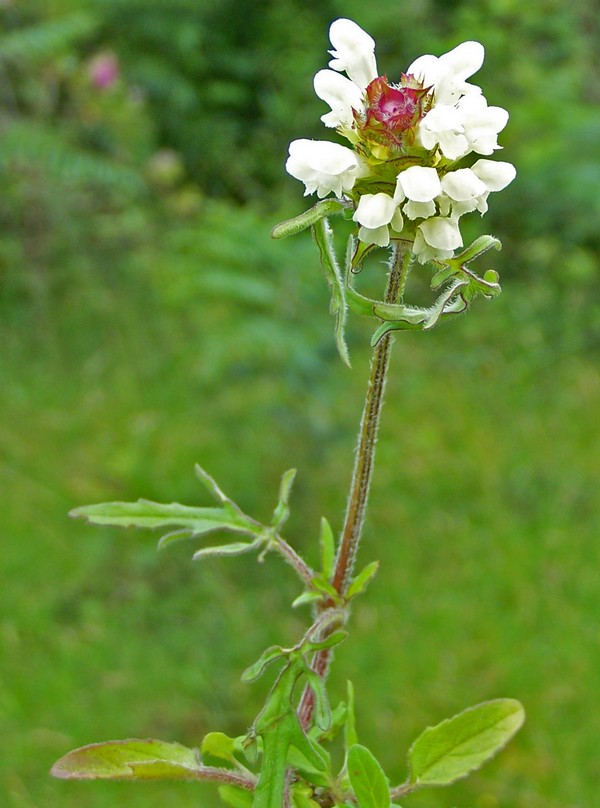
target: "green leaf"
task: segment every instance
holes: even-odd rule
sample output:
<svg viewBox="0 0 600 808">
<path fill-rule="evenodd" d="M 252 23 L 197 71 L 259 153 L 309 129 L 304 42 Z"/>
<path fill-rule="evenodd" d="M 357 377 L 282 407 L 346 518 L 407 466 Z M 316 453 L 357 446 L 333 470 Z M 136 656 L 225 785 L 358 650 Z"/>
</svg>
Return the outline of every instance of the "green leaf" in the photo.
<svg viewBox="0 0 600 808">
<path fill-rule="evenodd" d="M 424 731 L 414 743 L 409 752 L 410 784 L 414 786 L 431 785 L 448 785 L 468 775 L 496 754 L 522 726 L 525 716 L 524 709 L 518 701 L 511 699 L 497 699 L 474 706 L 449 719 Z"/>
<path fill-rule="evenodd" d="M 174 540 L 202 535 L 217 530 L 223 530 L 246 534 L 255 535 L 260 526 L 228 505 L 222 508 L 191 507 L 175 503 L 166 504 L 141 499 L 136 502 L 112 502 L 80 507 L 71 511 L 70 516 L 78 518 L 83 518 L 96 525 L 155 529 L 171 526 L 181 529 L 167 534 L 159 543 L 159 549 Z"/>
<path fill-rule="evenodd" d="M 354 690 L 352 682 L 348 680 L 347 683 L 347 710 L 344 731 L 344 742 L 347 755 L 350 748 L 358 743 L 358 738 L 356 728 L 354 704 Z"/>
<path fill-rule="evenodd" d="M 279 529 L 287 520 L 290 512 L 288 503 L 291 490 L 296 474 L 296 469 L 290 469 L 282 475 L 279 492 L 279 499 L 273 515 L 272 525 L 275 529 Z"/>
<path fill-rule="evenodd" d="M 280 646 L 276 645 L 268 648 L 264 651 L 256 662 L 246 668 L 241 675 L 241 681 L 246 682 L 253 682 L 261 676 L 268 665 L 280 658 L 286 656 L 286 650 Z"/>
<path fill-rule="evenodd" d="M 379 565 L 379 561 L 374 561 L 365 566 L 352 581 L 347 593 L 347 599 L 350 600 L 358 595 L 362 594 L 365 590 L 378 571 Z"/>
<path fill-rule="evenodd" d="M 222 765 L 223 761 L 237 766 L 238 762 L 234 756 L 235 746 L 235 740 L 221 732 L 211 732 L 206 735 L 202 742 L 200 750 L 202 760 L 205 765 Z"/>
<path fill-rule="evenodd" d="M 350 367 L 350 361 L 344 335 L 347 310 L 345 295 L 345 288 L 341 272 L 338 265 L 334 250 L 331 229 L 326 219 L 321 219 L 313 225 L 313 235 L 319 249 L 321 264 L 330 292 L 330 312 L 335 318 L 335 336 L 338 352 L 344 364 Z"/>
<path fill-rule="evenodd" d="M 331 727 L 331 711 L 327 695 L 326 686 L 321 676 L 307 665 L 305 671 L 305 675 L 309 685 L 313 693 L 315 707 L 314 710 L 314 716 L 315 722 L 319 729 L 325 732 Z"/>
<path fill-rule="evenodd" d="M 349 779 L 360 808 L 390 808 L 391 802 L 389 787 L 387 779 L 378 761 L 366 747 L 357 744 L 350 747 L 347 760 L 347 767 Z"/>
<path fill-rule="evenodd" d="M 232 808 L 252 808 L 254 797 L 252 792 L 230 785 L 221 785 L 218 790 L 219 795 L 225 804 L 232 806 Z"/>
<path fill-rule="evenodd" d="M 325 596 L 322 592 L 316 591 L 310 590 L 312 591 L 305 591 L 295 599 L 292 603 L 292 608 L 296 608 L 301 605 L 308 603 L 312 604 L 319 601 L 323 600 Z"/>
<path fill-rule="evenodd" d="M 297 782 L 292 785 L 291 792 L 293 808 L 320 808 L 320 804 L 313 799 L 313 789 L 305 783 Z"/>
<path fill-rule="evenodd" d="M 73 750 L 56 762 L 51 770 L 53 776 L 64 779 L 109 779 L 113 780 L 148 779 L 168 779 L 173 780 L 202 779 L 203 767 L 197 750 L 187 748 L 179 744 L 150 739 L 128 739 L 93 744 Z"/>
<path fill-rule="evenodd" d="M 325 580 L 329 580 L 333 572 L 335 556 L 335 542 L 332 529 L 327 519 L 323 516 L 321 520 L 320 538 L 321 560 L 321 574 Z"/>
<path fill-rule="evenodd" d="M 195 561 L 210 557 L 219 557 L 236 556 L 246 554 L 258 549 L 264 544 L 264 538 L 260 536 L 252 542 L 238 542 L 202 548 L 194 553 L 191 559 Z"/>
<path fill-rule="evenodd" d="M 307 641 L 303 647 L 310 653 L 319 651 L 331 648 L 341 643 L 347 638 L 348 634 L 345 630 L 340 629 L 333 632 L 322 640 L 312 641 Z"/>
<path fill-rule="evenodd" d="M 306 211 L 293 218 L 284 221 L 275 226 L 272 230 L 271 235 L 272 239 L 279 239 L 294 235 L 314 225 L 325 217 L 343 213 L 347 205 L 337 199 L 323 199 Z"/>
</svg>

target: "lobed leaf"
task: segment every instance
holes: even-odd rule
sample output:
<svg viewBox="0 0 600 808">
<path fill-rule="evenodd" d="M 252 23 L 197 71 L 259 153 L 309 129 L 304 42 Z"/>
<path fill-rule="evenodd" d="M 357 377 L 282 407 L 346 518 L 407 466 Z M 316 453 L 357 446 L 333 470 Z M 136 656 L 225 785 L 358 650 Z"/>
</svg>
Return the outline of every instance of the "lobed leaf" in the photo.
<svg viewBox="0 0 600 808">
<path fill-rule="evenodd" d="M 496 754 L 522 726 L 525 716 L 524 709 L 518 701 L 511 699 L 497 699 L 474 706 L 435 726 L 425 730 L 413 744 L 409 752 L 410 784 L 414 787 L 425 785 L 439 786 L 448 785 L 468 775 Z"/>
<path fill-rule="evenodd" d="M 194 537 L 218 530 L 223 530 L 254 535 L 259 529 L 258 525 L 228 504 L 221 508 L 194 507 L 173 503 L 166 504 L 141 499 L 136 502 L 110 502 L 80 507 L 69 512 L 72 517 L 85 519 L 92 524 L 106 526 L 131 527 L 155 529 L 172 526 L 179 529 L 171 532 L 164 536 L 159 543 L 159 549 L 178 539 Z"/>
</svg>

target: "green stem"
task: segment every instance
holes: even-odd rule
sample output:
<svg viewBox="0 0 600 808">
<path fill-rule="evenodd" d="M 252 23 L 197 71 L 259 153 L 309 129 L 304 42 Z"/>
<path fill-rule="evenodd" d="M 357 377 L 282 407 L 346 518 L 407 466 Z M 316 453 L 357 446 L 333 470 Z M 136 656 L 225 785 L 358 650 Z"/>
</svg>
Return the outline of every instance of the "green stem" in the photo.
<svg viewBox="0 0 600 808">
<path fill-rule="evenodd" d="M 359 433 L 356 457 L 345 519 L 338 549 L 332 583 L 338 593 L 344 597 L 350 584 L 364 521 L 374 466 L 376 442 L 393 339 L 393 334 L 386 334 L 374 349 L 368 388 Z M 412 259 L 411 249 L 400 243 L 395 243 L 390 262 L 390 270 L 385 298 L 385 303 L 396 303 L 402 298 Z M 309 725 L 314 707 L 314 698 L 311 690 L 307 687 L 302 696 L 298 712 L 301 723 L 306 729 Z M 312 667 L 322 678 L 327 675 L 332 654 L 328 648 L 315 654 Z"/>
</svg>

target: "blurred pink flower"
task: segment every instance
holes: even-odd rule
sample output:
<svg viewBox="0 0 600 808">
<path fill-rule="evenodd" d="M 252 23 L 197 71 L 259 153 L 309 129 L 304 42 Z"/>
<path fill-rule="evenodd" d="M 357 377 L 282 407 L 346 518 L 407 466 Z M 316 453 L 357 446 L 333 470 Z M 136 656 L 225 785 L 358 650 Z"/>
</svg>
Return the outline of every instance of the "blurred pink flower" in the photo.
<svg viewBox="0 0 600 808">
<path fill-rule="evenodd" d="M 100 90 L 104 90 L 109 88 L 116 83 L 119 78 L 120 73 L 118 57 L 113 52 L 101 52 L 94 57 L 89 63 L 88 72 L 89 77 L 93 86 Z"/>
</svg>

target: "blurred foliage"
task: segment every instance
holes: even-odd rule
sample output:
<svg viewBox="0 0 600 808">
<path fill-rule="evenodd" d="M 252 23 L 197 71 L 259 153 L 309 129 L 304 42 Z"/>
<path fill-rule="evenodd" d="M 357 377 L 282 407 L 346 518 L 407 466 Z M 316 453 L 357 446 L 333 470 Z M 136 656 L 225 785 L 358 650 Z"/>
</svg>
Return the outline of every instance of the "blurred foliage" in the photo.
<svg viewBox="0 0 600 808">
<path fill-rule="evenodd" d="M 509 108 L 512 118 L 501 140 L 519 175 L 482 221 L 473 217 L 464 238 L 491 231 L 505 246 L 495 261 L 507 288 L 502 298 L 437 333 L 398 339 L 367 540 L 371 553 L 387 563 L 356 615 L 355 639 L 339 652 L 338 692 L 350 671 L 364 699 L 359 718 L 368 746 L 386 751 L 390 773 L 402 778 L 404 750 L 422 727 L 483 698 L 506 695 L 522 698 L 531 715 L 522 740 L 479 778 L 436 798 L 437 805 L 587 808 L 596 800 L 598 719 L 592 706 L 597 698 L 598 488 L 600 173 L 599 20 L 593 0 L 521 2 L 514 0 L 326 1 L 313 5 L 291 0 L 1 0 L 0 5 L 0 392 L 0 477 L 6 497 L 0 597 L 0 717 L 11 748 L 0 760 L 0 802 L 12 808 L 105 807 L 126 799 L 133 807 L 174 798 L 183 807 L 213 793 L 182 785 L 147 789 L 55 784 L 45 770 L 67 748 L 111 735 L 148 734 L 195 744 L 202 732 L 218 728 L 237 733 L 252 720 L 261 695 L 236 679 L 264 645 L 297 637 L 302 616 L 284 611 L 295 593 L 282 591 L 277 561 L 190 566 L 188 548 L 155 558 L 153 538 L 125 538 L 65 521 L 73 505 L 112 497 L 199 500 L 192 464 L 200 460 L 250 513 L 270 514 L 280 473 L 292 464 L 300 468 L 290 521 L 298 547 L 309 548 L 323 512 L 335 522 L 343 507 L 370 337 L 362 323 L 350 324 L 351 375 L 338 362 L 314 245 L 306 238 L 270 243 L 271 224 L 302 209 L 301 186 L 282 171 L 288 142 L 295 137 L 326 137 L 310 78 L 325 65 L 328 23 L 337 16 L 353 17 L 376 38 L 379 67 L 392 78 L 422 52 L 440 53 L 467 38 L 480 39 L 488 52 L 480 77 L 490 103 Z"/>
</svg>

